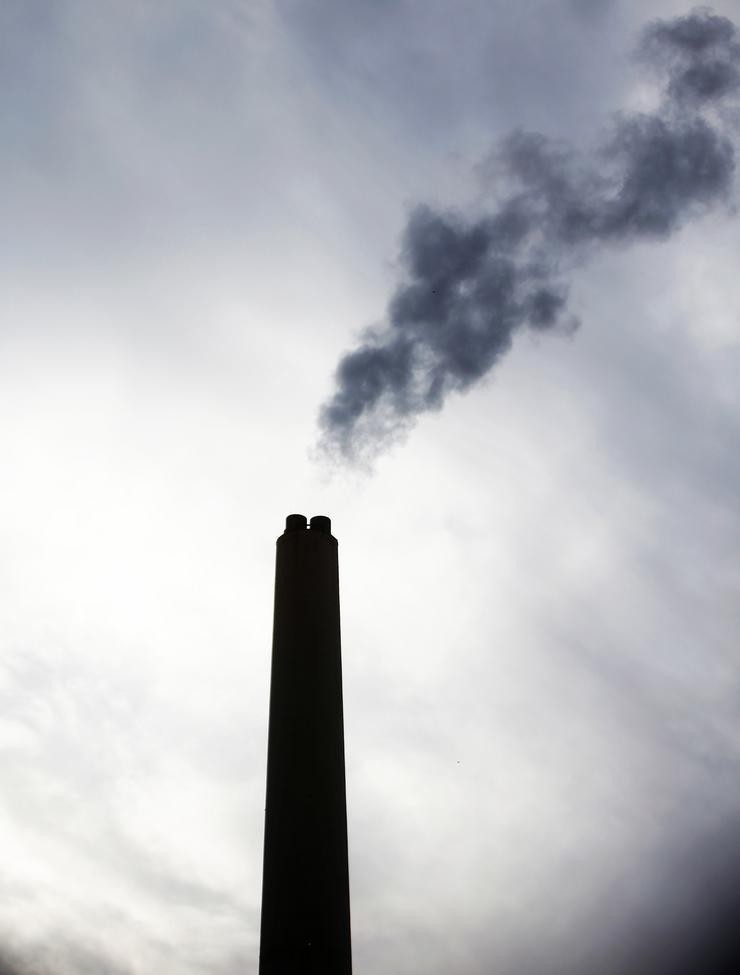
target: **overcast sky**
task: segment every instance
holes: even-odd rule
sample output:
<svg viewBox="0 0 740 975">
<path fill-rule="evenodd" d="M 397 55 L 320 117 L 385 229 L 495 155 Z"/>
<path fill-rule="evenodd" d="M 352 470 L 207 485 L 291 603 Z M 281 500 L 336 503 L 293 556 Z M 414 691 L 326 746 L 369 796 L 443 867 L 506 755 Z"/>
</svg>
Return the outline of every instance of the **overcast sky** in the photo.
<svg viewBox="0 0 740 975">
<path fill-rule="evenodd" d="M 443 409 L 419 407 L 373 449 L 371 469 L 320 449 L 319 411 L 337 393 L 336 366 L 363 342 L 388 343 L 389 302 L 410 273 L 407 222 L 420 204 L 467 226 L 494 213 L 505 192 L 500 150 L 511 132 L 536 132 L 607 169 L 612 161 L 598 151 L 627 116 L 659 112 L 672 59 L 634 57 L 644 30 L 657 19 L 674 26 L 691 8 L 667 0 L 0 0 L 0 933 L 0 972 L 12 975 L 257 975 L 274 543 L 289 512 L 330 515 L 340 550 L 354 975 L 598 975 L 641 970 L 677 973 L 695 946 L 676 934 L 709 929 L 740 885 L 740 382 L 740 236 L 733 179 L 662 232 L 610 239 L 558 262 L 558 288 L 567 288 L 567 318 L 552 328 L 517 327 L 489 371 L 446 387 Z M 738 98 L 714 107 L 677 101 L 672 121 L 699 111 L 730 148 L 740 135 Z M 736 3 L 721 0 L 713 12 L 740 20 Z"/>
</svg>

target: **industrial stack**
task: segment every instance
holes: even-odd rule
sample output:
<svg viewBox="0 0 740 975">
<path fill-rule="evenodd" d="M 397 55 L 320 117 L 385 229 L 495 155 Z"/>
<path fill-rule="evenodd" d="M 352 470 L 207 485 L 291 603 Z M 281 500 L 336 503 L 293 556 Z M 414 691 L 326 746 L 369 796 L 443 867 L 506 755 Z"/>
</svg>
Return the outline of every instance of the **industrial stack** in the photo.
<svg viewBox="0 0 740 975">
<path fill-rule="evenodd" d="M 312 517 L 309 525 L 304 515 L 288 515 L 284 532 L 277 540 L 274 623 L 270 697 L 265 832 L 259 975 L 351 975 L 351 948 L 338 571 L 338 546 L 328 516 Z"/>
</svg>

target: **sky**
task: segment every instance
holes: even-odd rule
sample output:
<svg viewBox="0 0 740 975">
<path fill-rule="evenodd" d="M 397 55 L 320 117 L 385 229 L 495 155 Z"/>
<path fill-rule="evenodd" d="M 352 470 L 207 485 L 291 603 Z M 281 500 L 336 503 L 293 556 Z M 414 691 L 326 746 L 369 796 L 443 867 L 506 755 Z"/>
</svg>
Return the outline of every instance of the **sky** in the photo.
<svg viewBox="0 0 740 975">
<path fill-rule="evenodd" d="M 339 544 L 354 975 L 563 975 L 705 971 L 740 883 L 740 521 L 740 299 L 735 154 L 740 135 L 737 75 L 740 14 L 730 0 L 697 11 L 671 0 L 342 0 L 0 0 L 0 793 L 0 975 L 257 975 L 275 537 L 289 512 L 330 515 Z M 526 232 L 491 230 L 511 208 L 526 216 Z M 702 48 L 690 40 L 709 25 L 721 38 Z M 463 369 L 460 339 L 481 340 Z M 474 263 L 457 260 L 474 237 Z M 715 80 L 700 90 L 697 65 Z"/>
</svg>

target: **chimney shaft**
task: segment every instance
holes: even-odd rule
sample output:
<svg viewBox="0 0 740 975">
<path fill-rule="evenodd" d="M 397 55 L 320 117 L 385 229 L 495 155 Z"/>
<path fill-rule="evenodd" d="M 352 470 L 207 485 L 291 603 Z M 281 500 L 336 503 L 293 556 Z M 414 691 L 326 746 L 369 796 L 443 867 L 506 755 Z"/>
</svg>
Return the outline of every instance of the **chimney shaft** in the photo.
<svg viewBox="0 0 740 975">
<path fill-rule="evenodd" d="M 312 517 L 310 528 L 302 515 L 289 515 L 284 533 L 277 541 L 275 601 L 271 680 L 259 975 L 351 975 L 351 955 L 337 546 L 328 517 Z"/>
</svg>

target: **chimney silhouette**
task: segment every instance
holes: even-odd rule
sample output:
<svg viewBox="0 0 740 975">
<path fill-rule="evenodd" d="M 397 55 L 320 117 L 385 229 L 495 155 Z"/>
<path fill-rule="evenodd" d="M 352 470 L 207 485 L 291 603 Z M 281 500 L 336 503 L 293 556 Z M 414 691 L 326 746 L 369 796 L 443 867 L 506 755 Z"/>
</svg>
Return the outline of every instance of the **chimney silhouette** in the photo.
<svg viewBox="0 0 740 975">
<path fill-rule="evenodd" d="M 338 574 L 338 546 L 328 516 L 313 516 L 309 526 L 304 515 L 288 515 L 285 531 L 277 540 L 274 622 L 271 677 L 259 975 L 351 975 L 351 949 Z"/>
</svg>

